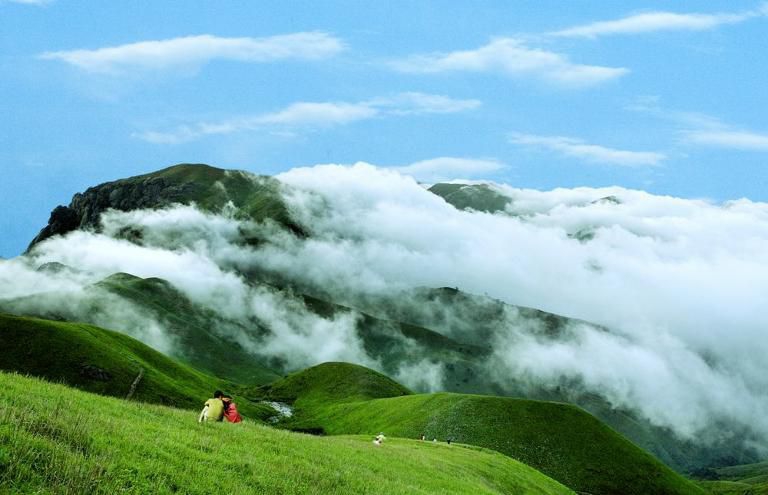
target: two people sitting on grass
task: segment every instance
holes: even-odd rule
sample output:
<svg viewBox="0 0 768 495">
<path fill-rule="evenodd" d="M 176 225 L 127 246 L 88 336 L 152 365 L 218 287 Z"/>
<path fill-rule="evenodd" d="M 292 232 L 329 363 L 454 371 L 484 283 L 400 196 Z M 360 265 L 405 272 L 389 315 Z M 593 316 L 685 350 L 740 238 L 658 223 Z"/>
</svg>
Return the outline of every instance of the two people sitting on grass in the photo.
<svg viewBox="0 0 768 495">
<path fill-rule="evenodd" d="M 219 422 L 226 418 L 228 422 L 237 423 L 242 422 L 242 418 L 238 412 L 235 404 L 231 396 L 225 395 L 221 390 L 216 390 L 212 399 L 209 399 L 205 402 L 204 407 L 199 416 L 198 422 L 208 421 Z"/>
</svg>

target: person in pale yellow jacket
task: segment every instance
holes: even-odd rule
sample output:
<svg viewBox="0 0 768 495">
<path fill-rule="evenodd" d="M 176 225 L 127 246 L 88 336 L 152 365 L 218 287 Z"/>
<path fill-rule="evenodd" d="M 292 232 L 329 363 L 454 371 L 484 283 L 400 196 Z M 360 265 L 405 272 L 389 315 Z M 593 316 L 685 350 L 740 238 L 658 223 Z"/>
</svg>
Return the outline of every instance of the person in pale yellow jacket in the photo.
<svg viewBox="0 0 768 495">
<path fill-rule="evenodd" d="M 199 416 L 198 422 L 209 421 L 222 421 L 224 416 L 224 404 L 221 398 L 224 396 L 223 392 L 218 390 L 214 392 L 214 397 L 205 401 L 204 407 Z"/>
</svg>

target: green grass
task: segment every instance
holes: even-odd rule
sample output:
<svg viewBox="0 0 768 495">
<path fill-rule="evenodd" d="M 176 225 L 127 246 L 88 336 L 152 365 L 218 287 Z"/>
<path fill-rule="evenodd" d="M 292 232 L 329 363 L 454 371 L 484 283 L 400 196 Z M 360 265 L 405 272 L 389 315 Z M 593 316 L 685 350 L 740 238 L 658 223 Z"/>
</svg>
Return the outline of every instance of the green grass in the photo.
<svg viewBox="0 0 768 495">
<path fill-rule="evenodd" d="M 708 493 L 719 495 L 768 495 L 768 461 L 763 462 L 723 467 L 709 470 L 712 476 L 718 479 L 711 481 L 703 481 L 699 484 L 706 489 Z"/>
<path fill-rule="evenodd" d="M 151 173 L 117 181 L 128 184 L 140 183 L 154 179 L 164 179 L 170 183 L 184 186 L 184 190 L 174 200 L 181 203 L 194 203 L 208 211 L 218 212 L 229 202 L 239 209 L 236 215 L 259 222 L 270 220 L 279 223 L 297 233 L 301 232 L 301 228 L 293 222 L 280 193 L 280 182 L 273 178 L 236 170 L 226 170 L 203 164 L 179 164 Z"/>
<path fill-rule="evenodd" d="M 174 360 L 123 334 L 90 325 L 0 314 L 0 370 L 14 371 L 68 384 L 95 393 L 125 398 L 140 370 L 145 370 L 132 398 L 141 401 L 194 409 L 201 408 L 204 400 L 212 396 L 214 390 L 237 391 L 237 387 L 228 382 L 198 371 Z M 241 398 L 238 403 L 243 414 L 258 417 L 268 416 L 274 413 L 260 405 L 251 404 Z"/>
<path fill-rule="evenodd" d="M 703 481 L 699 483 L 706 493 L 714 495 L 768 495 L 768 483 L 753 484 L 741 482 L 727 481 Z"/>
<path fill-rule="evenodd" d="M 463 184 L 438 183 L 429 188 L 429 191 L 443 198 L 444 200 L 458 209 L 473 210 L 494 213 L 500 211 L 504 211 L 507 205 L 511 203 L 511 199 L 499 193 L 486 184 L 475 184 L 471 185 Z"/>
<path fill-rule="evenodd" d="M 567 494 L 573 492 L 528 466 L 489 450 L 392 438 L 381 447 L 374 447 L 369 436 L 315 437 L 271 428 L 250 422 L 235 425 L 224 423 L 198 425 L 193 412 L 93 395 L 40 380 L 0 372 L 0 492 L 13 494 L 30 493 L 160 494 L 173 493 L 198 494 L 222 493 L 297 494 L 433 494 L 456 493 L 479 494 Z"/>
<path fill-rule="evenodd" d="M 391 380 L 365 368 L 337 363 L 329 363 L 308 369 L 277 382 L 264 392 L 284 399 L 295 396 L 296 416 L 284 426 L 309 431 L 322 429 L 326 434 L 373 434 L 382 431 L 391 436 L 417 439 L 421 434 L 444 441 L 449 437 L 458 442 L 489 448 L 508 455 L 537 469 L 575 490 L 596 494 L 692 494 L 703 493 L 699 487 L 687 480 L 580 408 L 560 403 L 451 393 L 404 395 L 407 391 L 394 387 Z M 366 372 L 370 375 L 362 392 L 354 389 L 347 398 L 327 391 L 329 383 L 361 380 Z"/>
<path fill-rule="evenodd" d="M 273 400 L 293 402 L 300 397 L 300 403 L 305 405 L 309 403 L 319 404 L 402 396 L 412 394 L 408 389 L 386 376 L 368 368 L 350 363 L 330 362 L 308 368 L 302 371 L 290 375 L 262 389 L 262 393 L 266 394 Z"/>
</svg>

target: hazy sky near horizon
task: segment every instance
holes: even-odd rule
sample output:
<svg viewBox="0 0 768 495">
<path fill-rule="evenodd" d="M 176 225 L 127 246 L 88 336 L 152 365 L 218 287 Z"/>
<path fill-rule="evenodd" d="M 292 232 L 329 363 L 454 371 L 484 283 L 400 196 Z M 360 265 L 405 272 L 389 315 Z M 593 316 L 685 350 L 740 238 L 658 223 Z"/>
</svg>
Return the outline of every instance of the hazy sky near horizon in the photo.
<svg viewBox="0 0 768 495">
<path fill-rule="evenodd" d="M 0 171 L 0 257 L 17 256 L 46 221 L 53 206 L 68 203 L 74 193 L 98 183 L 190 161 L 272 175 L 302 165 L 364 161 L 395 168 L 428 182 L 451 178 L 483 178 L 527 188 L 620 186 L 687 198 L 768 200 L 768 57 L 765 50 L 768 28 L 768 4 L 760 1 L 650 1 L 644 2 L 574 1 L 484 2 L 480 5 L 438 1 L 330 2 L 97 2 L 66 0 L 0 0 Z"/>
</svg>

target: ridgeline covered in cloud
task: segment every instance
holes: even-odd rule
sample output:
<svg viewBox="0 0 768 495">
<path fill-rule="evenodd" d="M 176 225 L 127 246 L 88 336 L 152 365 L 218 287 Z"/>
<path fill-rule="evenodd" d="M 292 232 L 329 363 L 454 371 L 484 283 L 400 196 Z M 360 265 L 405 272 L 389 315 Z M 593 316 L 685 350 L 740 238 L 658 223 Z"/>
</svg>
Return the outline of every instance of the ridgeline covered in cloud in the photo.
<svg viewBox="0 0 768 495">
<path fill-rule="evenodd" d="M 382 369 L 388 367 L 355 330 L 363 313 L 353 310 L 324 315 L 310 309 L 300 291 L 371 313 L 377 301 L 387 301 L 381 317 L 408 314 L 412 321 L 469 345 L 483 339 L 492 349 L 483 371 L 502 390 L 517 390 L 520 383 L 553 388 L 564 387 L 601 396 L 614 407 L 632 411 L 655 426 L 672 429 L 682 440 L 714 441 L 745 432 L 751 446 L 763 450 L 768 444 L 768 378 L 765 374 L 765 295 L 768 291 L 768 205 L 742 199 L 721 204 L 662 196 L 617 187 L 562 189 L 542 192 L 493 183 L 482 190 L 507 198 L 503 211 L 460 210 L 407 175 L 361 163 L 352 166 L 326 165 L 291 170 L 278 176 L 290 216 L 306 230 L 301 236 L 272 221 L 256 222 L 238 217 L 232 207 L 217 214 L 182 205 L 156 210 L 112 211 L 103 215 L 101 231 L 77 231 L 39 243 L 28 256 L 0 262 L 0 298 L 7 299 L 54 292 L 70 294 L 72 301 L 82 300 L 89 286 L 117 272 L 166 280 L 195 304 L 235 324 L 219 328 L 255 355 L 276 357 L 289 370 L 329 360 L 350 361 Z M 509 305 L 485 327 L 461 311 L 464 306 L 439 307 L 422 290 L 443 287 L 457 288 L 490 305 L 494 299 L 513 305 L 539 309 L 573 318 L 553 335 L 518 308 Z M 426 391 L 444 387 L 445 363 L 408 354 L 413 342 L 401 338 L 405 360 L 389 370 L 410 385 Z M 162 335 L 162 321 L 140 320 L 141 313 L 115 303 L 114 319 L 123 323 L 120 328 L 164 350 L 175 343 Z M 57 261 L 76 270 L 38 271 L 38 265 Z"/>
</svg>

